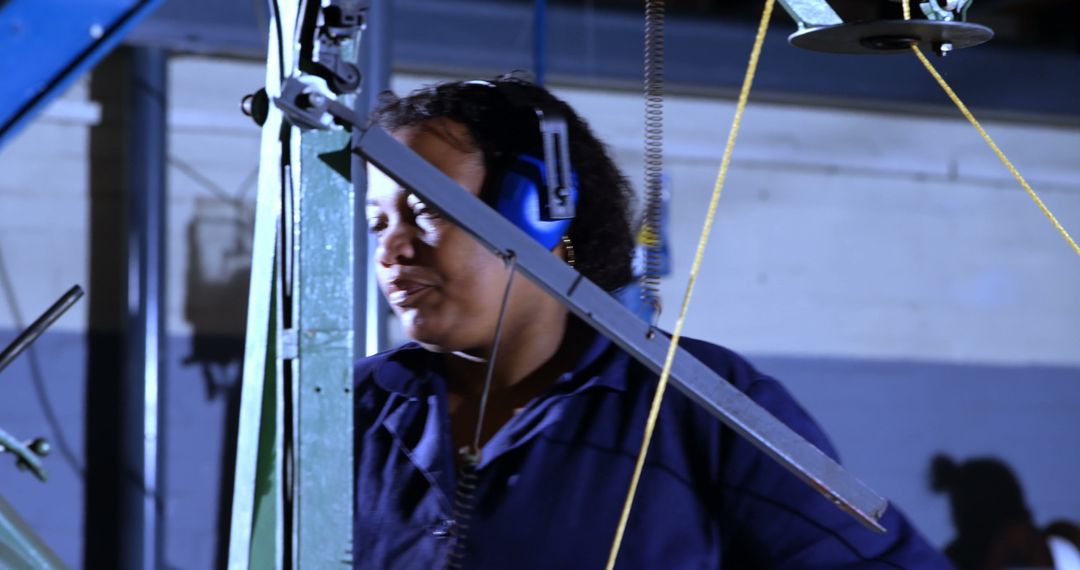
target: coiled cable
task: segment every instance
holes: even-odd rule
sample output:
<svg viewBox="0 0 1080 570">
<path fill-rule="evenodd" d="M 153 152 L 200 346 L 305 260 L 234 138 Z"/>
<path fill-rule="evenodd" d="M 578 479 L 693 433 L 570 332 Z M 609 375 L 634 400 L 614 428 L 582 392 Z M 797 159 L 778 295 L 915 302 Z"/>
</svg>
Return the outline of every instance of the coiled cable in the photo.
<svg viewBox="0 0 1080 570">
<path fill-rule="evenodd" d="M 488 398 L 492 384 L 493 374 L 510 292 L 517 266 L 516 254 L 512 250 L 505 256 L 508 267 L 508 278 L 504 291 L 496 326 L 490 357 L 486 366 L 485 379 L 479 406 L 476 425 L 472 442 L 458 451 L 462 461 L 454 495 L 454 503 L 451 517 L 453 522 L 451 537 L 452 542 L 444 568 L 448 570 L 459 570 L 464 556 L 470 521 L 475 502 L 478 476 L 477 472 L 481 459 L 481 436 Z"/>
</svg>

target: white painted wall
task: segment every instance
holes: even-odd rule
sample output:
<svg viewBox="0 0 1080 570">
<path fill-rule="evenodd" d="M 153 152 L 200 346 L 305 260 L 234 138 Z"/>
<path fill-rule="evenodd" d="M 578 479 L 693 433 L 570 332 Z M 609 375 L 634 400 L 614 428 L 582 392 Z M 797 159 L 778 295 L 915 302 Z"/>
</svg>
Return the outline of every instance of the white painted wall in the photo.
<svg viewBox="0 0 1080 570">
<path fill-rule="evenodd" d="M 89 164 L 88 125 L 96 123 L 101 115 L 98 106 L 87 99 L 87 81 L 80 81 L 54 102 L 20 134 L 0 149 L 0 254 L 17 298 L 18 310 L 13 309 L 6 300 L 0 303 L 0 328 L 13 328 L 16 315 L 28 323 L 51 305 L 73 284 L 85 283 L 89 256 L 87 237 L 89 209 L 87 201 Z M 80 330 L 85 327 L 85 307 L 77 305 L 55 325 L 60 330 Z"/>
<path fill-rule="evenodd" d="M 973 130 L 964 120 L 752 103 L 748 108 L 686 331 L 748 352 L 1003 363 L 1079 364 L 1080 261 Z M 42 310 L 71 283 L 85 281 L 87 254 L 87 129 L 99 113 L 80 82 L 0 153 L 0 244 L 26 314 Z M 256 64 L 176 57 L 170 73 L 169 266 L 169 324 L 173 333 L 185 333 L 183 274 L 187 271 L 186 234 L 197 208 L 225 216 L 230 198 L 250 201 L 255 191 L 250 177 L 257 163 L 258 130 L 236 110 L 240 96 L 262 83 L 262 69 Z M 666 281 L 664 325 L 673 325 L 733 110 L 731 101 L 669 96 L 666 106 L 667 162 L 674 186 L 673 220 L 674 276 Z M 986 126 L 1066 227 L 1080 234 L 1080 130 L 988 121 Z M 638 94 L 559 89 L 609 143 L 631 180 L 640 180 L 641 103 Z M 401 92 L 431 79 L 400 75 L 393 85 Z M 57 326 L 82 329 L 77 309 Z M 232 264 L 234 254 L 223 250 L 213 267 Z M 0 326 L 11 326 L 10 307 L 0 307 Z"/>
<path fill-rule="evenodd" d="M 235 220 L 242 223 L 252 215 L 250 207 L 237 210 L 232 202 L 253 203 L 255 192 L 253 173 L 258 164 L 259 128 L 239 111 L 240 97 L 262 86 L 265 73 L 260 65 L 178 57 L 172 59 L 169 75 L 167 269 L 168 324 L 171 334 L 189 334 L 190 326 L 184 312 L 189 226 L 197 219 L 207 219 L 206 232 L 222 241 L 202 240 L 205 244 L 222 246 L 209 252 L 206 271 L 223 279 L 237 264 L 246 266 L 248 251 L 238 253 L 230 240 L 249 239 L 245 231 L 233 231 Z M 34 318 L 74 283 L 87 287 L 89 271 L 89 129 L 100 121 L 100 106 L 89 98 L 87 76 L 47 107 L 42 114 L 0 151 L 0 249 L 16 289 L 23 319 Z M 84 302 L 55 324 L 55 330 L 84 330 L 87 324 Z M 119 192 L 104 209 L 119 232 L 125 231 L 126 215 Z M 0 303 L 0 328 L 14 327 L 13 313 L 7 303 Z M 122 177 L 124 164 L 114 164 Z"/>
<path fill-rule="evenodd" d="M 907 358 L 972 362 L 1080 364 L 1080 260 L 965 120 L 751 103 L 747 110 L 686 331 L 749 352 L 879 358 Z M 673 190 L 674 276 L 665 283 L 665 325 L 674 323 L 733 113 L 731 102 L 673 97 L 667 101 L 665 131 Z M 988 122 L 986 126 L 1066 226 L 1080 234 L 1080 131 Z M 564 91 L 613 145 L 625 170 L 639 180 L 641 103 L 638 96 Z"/>
</svg>

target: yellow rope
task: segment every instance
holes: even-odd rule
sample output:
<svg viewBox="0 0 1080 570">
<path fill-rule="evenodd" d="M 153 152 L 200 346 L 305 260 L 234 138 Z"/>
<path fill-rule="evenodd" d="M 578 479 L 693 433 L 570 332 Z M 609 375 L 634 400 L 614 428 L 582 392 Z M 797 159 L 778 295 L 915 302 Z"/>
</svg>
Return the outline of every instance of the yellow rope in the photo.
<svg viewBox="0 0 1080 570">
<path fill-rule="evenodd" d="M 677 346 L 686 317 L 695 282 L 701 266 L 703 255 L 713 223 L 717 207 L 730 162 L 731 156 L 751 87 L 774 4 L 774 0 L 766 0 L 765 5 L 740 92 L 718 175 L 716 179 L 704 226 L 700 237 L 680 312 L 674 328 L 664 364 L 646 423 L 643 442 L 637 458 L 629 490 L 624 505 L 606 566 L 606 570 L 613 570 L 621 544 L 655 426 L 663 396 L 666 388 Z"/>
<path fill-rule="evenodd" d="M 924 66 L 964 116 L 976 129 L 1000 160 L 1007 168 L 1038 207 L 1070 245 L 1077 255 L 1080 255 L 1080 247 L 1023 177 L 1015 166 L 1010 161 L 944 79 L 916 45 L 912 45 L 912 50 Z M 905 20 L 910 19 L 909 0 L 903 0 L 904 16 Z"/>
</svg>

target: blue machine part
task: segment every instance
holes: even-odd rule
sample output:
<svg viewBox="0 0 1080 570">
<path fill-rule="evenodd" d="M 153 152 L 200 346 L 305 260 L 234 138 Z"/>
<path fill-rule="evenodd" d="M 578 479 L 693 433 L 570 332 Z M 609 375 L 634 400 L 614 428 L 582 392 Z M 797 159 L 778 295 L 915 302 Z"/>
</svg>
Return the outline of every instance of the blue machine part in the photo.
<svg viewBox="0 0 1080 570">
<path fill-rule="evenodd" d="M 53 98 L 60 93 L 78 76 L 89 69 L 112 50 L 133 27 L 161 4 L 162 0 L 10 0 L 0 3 L 0 74 L 4 79 L 0 84 L 0 148 Z"/>
<path fill-rule="evenodd" d="M 656 312 L 656 307 L 643 299 L 643 292 L 642 280 L 645 269 L 646 248 L 644 227 L 638 231 L 638 242 L 635 248 L 633 264 L 635 279 L 624 287 L 615 292 L 615 296 L 628 308 L 646 322 L 653 323 L 658 316 Z M 659 265 L 656 277 L 668 277 L 672 271 L 671 249 L 669 228 L 670 214 L 670 203 L 672 192 L 672 181 L 670 175 L 666 173 L 662 175 L 661 211 L 659 234 Z"/>
<path fill-rule="evenodd" d="M 546 177 L 544 163 L 539 158 L 521 154 L 504 175 L 500 185 L 495 209 L 516 226 L 550 250 L 556 247 L 571 225 L 572 219 L 545 220 L 546 214 L 541 208 L 540 197 Z M 577 202 L 577 177 L 572 172 L 571 176 L 574 186 L 570 190 L 570 200 Z"/>
</svg>

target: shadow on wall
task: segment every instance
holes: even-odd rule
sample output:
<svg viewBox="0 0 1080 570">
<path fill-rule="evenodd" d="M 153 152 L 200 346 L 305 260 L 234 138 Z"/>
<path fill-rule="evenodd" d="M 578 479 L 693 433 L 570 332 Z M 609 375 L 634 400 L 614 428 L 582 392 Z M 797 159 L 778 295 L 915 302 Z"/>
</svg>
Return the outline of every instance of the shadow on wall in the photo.
<svg viewBox="0 0 1080 570">
<path fill-rule="evenodd" d="M 199 198 L 196 202 L 196 210 L 187 232 L 188 270 L 186 274 L 184 316 L 193 329 L 191 353 L 182 361 L 186 365 L 198 364 L 202 369 L 207 399 L 213 399 L 238 387 L 243 358 L 243 342 L 246 314 L 246 301 L 250 276 L 251 234 L 250 212 L 237 203 L 217 198 Z"/>
<path fill-rule="evenodd" d="M 995 458 L 974 458 L 959 464 L 945 455 L 937 455 L 931 460 L 930 483 L 932 490 L 948 495 L 956 535 L 946 548 L 946 553 L 959 570 L 999 570 L 1025 568 L 1055 568 L 1059 570 L 1080 570 L 1080 526 L 1068 521 L 1056 521 L 1042 529 L 1037 528 L 1026 504 L 1020 483 L 1008 465 Z"/>
<path fill-rule="evenodd" d="M 183 360 L 184 366 L 198 366 L 201 370 L 207 400 L 225 399 L 225 416 L 218 496 L 216 566 L 225 568 L 228 552 L 227 537 L 229 533 L 243 360 L 247 299 L 250 274 L 252 211 L 238 200 L 217 197 L 197 199 L 194 216 L 187 229 L 188 270 L 185 279 L 186 294 L 183 314 L 192 328 L 191 351 Z"/>
</svg>

